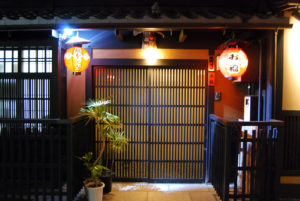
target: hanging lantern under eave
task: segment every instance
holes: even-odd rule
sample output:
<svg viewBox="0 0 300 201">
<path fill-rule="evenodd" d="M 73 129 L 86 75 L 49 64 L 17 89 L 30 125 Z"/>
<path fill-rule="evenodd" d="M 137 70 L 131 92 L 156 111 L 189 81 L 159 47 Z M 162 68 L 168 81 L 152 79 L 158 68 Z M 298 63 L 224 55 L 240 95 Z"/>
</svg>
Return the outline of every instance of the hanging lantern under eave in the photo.
<svg viewBox="0 0 300 201">
<path fill-rule="evenodd" d="M 64 56 L 64 61 L 65 65 L 69 70 L 73 72 L 74 75 L 78 75 L 79 74 L 83 71 L 87 69 L 90 61 L 90 56 L 88 52 L 84 48 L 75 46 L 70 48 L 66 51 L 66 52 Z"/>
<path fill-rule="evenodd" d="M 231 79 L 241 77 L 246 71 L 248 64 L 248 58 L 244 51 L 240 48 L 228 48 L 223 51 L 219 58 L 219 67 L 221 72 L 226 78 Z"/>
</svg>

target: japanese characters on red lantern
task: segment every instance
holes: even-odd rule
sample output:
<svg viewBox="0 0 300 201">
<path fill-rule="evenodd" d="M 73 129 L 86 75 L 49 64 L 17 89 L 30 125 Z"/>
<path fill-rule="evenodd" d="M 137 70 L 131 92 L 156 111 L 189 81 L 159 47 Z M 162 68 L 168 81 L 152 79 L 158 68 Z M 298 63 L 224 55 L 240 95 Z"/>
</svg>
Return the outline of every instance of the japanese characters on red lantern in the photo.
<svg viewBox="0 0 300 201">
<path fill-rule="evenodd" d="M 222 74 L 227 78 L 236 78 L 242 76 L 245 72 L 247 68 L 248 64 L 248 58 L 244 51 L 242 49 L 238 48 L 229 48 L 225 50 L 224 50 L 220 56 L 219 61 L 219 67 Z"/>
<path fill-rule="evenodd" d="M 75 73 L 79 73 L 87 69 L 89 64 L 90 58 L 89 54 L 88 53 L 84 48 L 75 46 L 68 49 L 65 54 L 64 57 L 65 66 L 71 71 Z"/>
</svg>

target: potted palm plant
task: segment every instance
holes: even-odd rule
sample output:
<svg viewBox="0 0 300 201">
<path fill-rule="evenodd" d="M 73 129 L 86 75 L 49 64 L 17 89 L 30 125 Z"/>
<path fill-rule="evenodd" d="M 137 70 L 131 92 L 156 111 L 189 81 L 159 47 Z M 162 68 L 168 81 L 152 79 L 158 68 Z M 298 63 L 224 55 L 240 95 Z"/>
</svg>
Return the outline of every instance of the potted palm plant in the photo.
<svg viewBox="0 0 300 201">
<path fill-rule="evenodd" d="M 88 152 L 83 156 L 79 158 L 79 159 L 83 161 L 84 166 L 89 170 L 90 174 L 88 178 L 84 180 L 84 184 L 87 196 L 89 201 L 102 201 L 103 191 L 103 187 L 104 189 L 105 185 L 99 178 L 102 174 L 103 170 L 107 170 L 109 169 L 102 165 L 102 160 L 97 161 L 97 163 L 94 163 L 93 158 L 93 154 L 92 152 Z"/>
<path fill-rule="evenodd" d="M 91 122 L 91 121 L 95 122 L 96 132 L 100 132 L 102 136 L 100 150 L 97 156 L 95 156 L 95 160 L 91 159 L 94 157 L 90 152 L 80 158 L 84 163 L 84 164 L 90 172 L 90 177 L 85 180 L 84 184 L 86 189 L 90 188 L 90 186 L 95 189 L 95 186 L 104 186 L 104 184 L 100 181 L 103 171 L 108 171 L 110 170 L 102 165 L 102 159 L 105 148 L 107 143 L 110 142 L 114 151 L 121 150 L 124 145 L 127 144 L 128 140 L 124 135 L 124 133 L 122 130 L 122 124 L 118 116 L 108 112 L 108 107 L 111 102 L 109 99 L 102 99 L 100 100 L 90 100 L 85 107 L 80 109 L 79 117 L 85 119 L 87 123 Z M 111 184 L 107 184 L 106 186 L 111 186 Z M 101 201 L 102 199 L 102 192 L 101 193 Z M 90 201 L 95 201 L 93 200 L 89 198 Z M 89 197 L 93 197 L 91 196 L 87 193 Z"/>
</svg>

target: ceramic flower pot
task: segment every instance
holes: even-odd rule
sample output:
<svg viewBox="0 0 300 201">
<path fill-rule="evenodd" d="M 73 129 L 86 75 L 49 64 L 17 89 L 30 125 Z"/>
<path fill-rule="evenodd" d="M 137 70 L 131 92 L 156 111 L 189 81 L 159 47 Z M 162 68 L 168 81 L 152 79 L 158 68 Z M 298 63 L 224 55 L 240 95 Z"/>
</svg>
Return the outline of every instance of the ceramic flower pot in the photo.
<svg viewBox="0 0 300 201">
<path fill-rule="evenodd" d="M 89 201 L 102 201 L 103 195 L 103 189 L 105 186 L 106 185 L 102 182 L 100 183 L 103 185 L 95 187 L 89 187 L 87 184 L 85 187 L 88 200 Z"/>
</svg>

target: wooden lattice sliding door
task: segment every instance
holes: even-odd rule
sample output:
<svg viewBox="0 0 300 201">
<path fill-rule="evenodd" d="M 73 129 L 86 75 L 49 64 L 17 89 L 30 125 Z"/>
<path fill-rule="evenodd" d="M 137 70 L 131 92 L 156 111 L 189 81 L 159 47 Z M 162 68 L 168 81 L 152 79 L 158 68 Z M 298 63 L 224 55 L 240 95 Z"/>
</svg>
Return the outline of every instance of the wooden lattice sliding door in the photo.
<svg viewBox="0 0 300 201">
<path fill-rule="evenodd" d="M 115 178 L 119 180 L 136 181 L 166 181 L 199 182 L 203 181 L 205 173 L 204 162 L 205 156 L 204 151 L 205 147 L 206 87 L 206 73 L 205 69 L 197 68 L 163 68 L 159 67 L 151 68 L 140 67 L 124 68 L 110 66 L 106 67 L 94 67 L 93 73 L 94 93 L 94 98 L 102 98 L 111 96 L 112 102 L 110 109 L 112 113 L 119 115 L 124 125 L 124 130 L 126 135 L 130 141 L 122 153 L 113 154 L 108 146 L 106 150 L 106 158 L 110 164 L 114 161 L 114 166 Z M 101 134 L 97 132 L 96 139 L 96 151 L 99 151 L 101 139 Z"/>
</svg>

